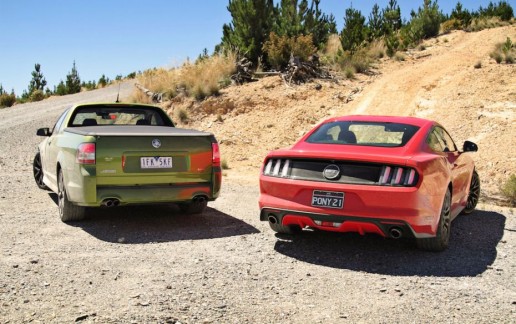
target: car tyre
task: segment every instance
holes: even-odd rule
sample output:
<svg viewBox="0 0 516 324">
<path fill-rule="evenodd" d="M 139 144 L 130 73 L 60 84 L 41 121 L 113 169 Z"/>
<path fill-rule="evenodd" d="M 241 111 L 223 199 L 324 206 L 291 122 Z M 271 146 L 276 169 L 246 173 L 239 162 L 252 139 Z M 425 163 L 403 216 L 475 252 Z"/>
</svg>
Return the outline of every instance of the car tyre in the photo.
<svg viewBox="0 0 516 324">
<path fill-rule="evenodd" d="M 40 189 L 47 190 L 51 190 L 44 184 L 43 179 L 44 175 L 41 160 L 41 156 L 39 152 L 35 155 L 33 162 L 33 173 L 35 181 L 37 185 Z"/>
<path fill-rule="evenodd" d="M 440 213 L 440 217 L 435 237 L 418 239 L 416 240 L 418 248 L 429 251 L 436 251 L 434 252 L 444 251 L 448 247 L 451 230 L 451 193 L 449 189 L 447 189 L 444 199 L 442 208 Z"/>
<path fill-rule="evenodd" d="M 66 223 L 67 222 L 79 221 L 84 219 L 86 215 L 86 207 L 78 206 L 73 204 L 68 200 L 66 190 L 64 183 L 64 179 L 63 174 L 61 170 L 59 170 L 58 177 L 58 200 L 59 214 L 62 221 Z"/>
<path fill-rule="evenodd" d="M 269 222 L 271 229 L 277 233 L 281 234 L 285 234 L 294 235 L 299 234 L 302 230 L 299 226 L 293 225 L 283 225 Z"/>
<path fill-rule="evenodd" d="M 188 202 L 179 204 L 179 207 L 181 211 L 187 214 L 200 214 L 204 212 L 207 207 L 207 200 L 195 200 Z"/>
<path fill-rule="evenodd" d="M 469 214 L 473 212 L 474 211 L 479 200 L 480 194 L 480 181 L 478 173 L 474 169 L 472 176 L 469 192 L 467 200 L 466 207 L 463 209 L 462 214 Z"/>
</svg>

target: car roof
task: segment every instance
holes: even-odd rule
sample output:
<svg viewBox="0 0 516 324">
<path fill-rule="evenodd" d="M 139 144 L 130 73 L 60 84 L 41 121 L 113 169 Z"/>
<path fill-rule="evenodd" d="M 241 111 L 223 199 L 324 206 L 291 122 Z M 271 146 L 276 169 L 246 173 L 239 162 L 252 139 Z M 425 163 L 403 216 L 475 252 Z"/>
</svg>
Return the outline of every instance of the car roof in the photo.
<svg viewBox="0 0 516 324">
<path fill-rule="evenodd" d="M 414 117 L 394 116 L 387 116 L 365 115 L 350 115 L 346 116 L 342 116 L 329 119 L 324 122 L 345 121 L 351 121 L 374 122 L 381 122 L 396 123 L 412 125 L 421 127 L 429 125 L 433 125 L 437 123 L 436 122 L 426 119 Z"/>
</svg>

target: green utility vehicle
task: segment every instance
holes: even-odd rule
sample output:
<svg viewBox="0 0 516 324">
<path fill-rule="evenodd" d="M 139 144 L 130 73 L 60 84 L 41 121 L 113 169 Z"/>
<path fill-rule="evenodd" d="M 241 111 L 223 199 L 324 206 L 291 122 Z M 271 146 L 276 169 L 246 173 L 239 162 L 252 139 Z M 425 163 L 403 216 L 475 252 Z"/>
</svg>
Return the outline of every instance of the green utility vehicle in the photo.
<svg viewBox="0 0 516 324">
<path fill-rule="evenodd" d="M 39 128 L 36 135 L 46 137 L 40 144 L 33 165 L 34 177 L 39 188 L 57 192 L 60 218 L 64 222 L 82 220 L 90 207 L 113 207 L 130 204 L 177 203 L 185 213 L 202 213 L 209 202 L 216 199 L 219 195 L 221 183 L 220 153 L 218 143 L 212 134 L 193 130 L 176 128 L 165 112 L 159 108 L 150 105 L 114 103 L 78 104 L 66 110 L 58 119 L 53 129 Z"/>
</svg>

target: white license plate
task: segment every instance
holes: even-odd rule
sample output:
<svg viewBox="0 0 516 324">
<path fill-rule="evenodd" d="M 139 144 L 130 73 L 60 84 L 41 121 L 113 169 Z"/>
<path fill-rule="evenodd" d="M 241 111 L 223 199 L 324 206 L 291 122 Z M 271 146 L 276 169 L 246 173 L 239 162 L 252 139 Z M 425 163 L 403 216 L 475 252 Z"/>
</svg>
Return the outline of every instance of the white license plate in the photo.
<svg viewBox="0 0 516 324">
<path fill-rule="evenodd" d="M 172 168 L 172 157 L 141 157 L 140 160 L 142 169 L 157 169 L 168 168 Z"/>
<path fill-rule="evenodd" d="M 313 192 L 311 204 L 312 206 L 330 208 L 339 209 L 343 209 L 344 197 L 344 192 L 334 192 L 318 190 L 314 190 Z"/>
</svg>

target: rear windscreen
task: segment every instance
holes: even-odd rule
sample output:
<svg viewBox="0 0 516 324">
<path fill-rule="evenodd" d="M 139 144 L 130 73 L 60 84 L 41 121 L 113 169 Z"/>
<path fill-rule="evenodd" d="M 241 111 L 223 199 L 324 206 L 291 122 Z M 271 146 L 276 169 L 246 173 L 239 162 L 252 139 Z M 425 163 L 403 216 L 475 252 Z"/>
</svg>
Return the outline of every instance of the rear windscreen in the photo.
<svg viewBox="0 0 516 324">
<path fill-rule="evenodd" d="M 113 125 L 143 125 L 166 126 L 173 126 L 170 120 L 163 111 L 157 108 L 149 107 L 134 107 L 106 106 L 101 105 L 97 106 L 90 106 L 80 107 L 76 109 L 68 125 L 70 127 Z"/>
<path fill-rule="evenodd" d="M 393 147 L 404 146 L 420 128 L 412 125 L 396 123 L 374 122 L 342 121 L 336 121 L 321 125 L 318 129 L 307 138 L 306 142 L 312 143 L 331 144 L 338 144 L 359 145 L 370 146 Z"/>
</svg>

